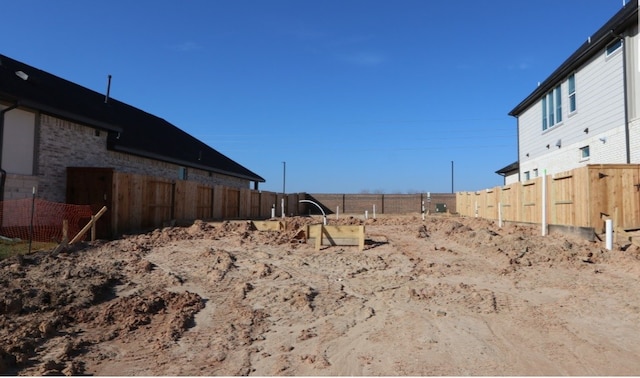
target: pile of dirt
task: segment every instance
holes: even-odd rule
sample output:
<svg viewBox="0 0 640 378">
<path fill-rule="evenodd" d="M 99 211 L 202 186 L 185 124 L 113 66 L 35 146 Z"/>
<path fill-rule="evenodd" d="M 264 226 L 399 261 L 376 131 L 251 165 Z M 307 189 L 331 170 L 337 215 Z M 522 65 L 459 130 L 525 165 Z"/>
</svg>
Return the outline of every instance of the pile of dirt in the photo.
<svg viewBox="0 0 640 378">
<path fill-rule="evenodd" d="M 625 375 L 640 372 L 640 304 L 640 248 L 621 239 L 610 252 L 602 244 L 567 235 L 540 236 L 539 227 L 509 224 L 499 228 L 495 222 L 468 218 L 414 215 L 397 217 L 327 219 L 330 225 L 366 225 L 367 248 L 333 246 L 317 251 L 300 236 L 306 225 L 323 221 L 317 217 L 286 218 L 286 230 L 259 232 L 247 221 L 209 223 L 198 221 L 187 227 L 168 227 L 107 242 L 88 243 L 56 255 L 42 252 L 0 260 L 0 282 L 5 292 L 0 302 L 0 373 L 24 375 L 535 375 Z"/>
</svg>

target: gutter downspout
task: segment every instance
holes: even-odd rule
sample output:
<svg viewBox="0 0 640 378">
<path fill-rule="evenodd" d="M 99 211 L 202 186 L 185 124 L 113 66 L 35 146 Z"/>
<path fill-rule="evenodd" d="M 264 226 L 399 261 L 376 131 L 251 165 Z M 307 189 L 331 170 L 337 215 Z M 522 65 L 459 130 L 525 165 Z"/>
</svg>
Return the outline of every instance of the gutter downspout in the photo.
<svg viewBox="0 0 640 378">
<path fill-rule="evenodd" d="M 626 160 L 626 164 L 630 164 L 631 160 L 630 143 L 629 114 L 628 92 L 627 73 L 627 54 L 626 41 L 624 35 L 616 35 L 622 42 L 623 78 L 623 100 L 625 124 L 625 138 Z"/>
<path fill-rule="evenodd" d="M 517 146 L 518 166 L 518 182 L 520 182 L 520 143 L 519 135 L 520 137 L 519 130 L 519 117 L 516 117 L 517 135 Z M 506 184 L 506 173 L 505 175 L 505 186 Z"/>
<path fill-rule="evenodd" d="M 4 129 L 5 113 L 17 108 L 19 105 L 17 101 L 14 104 L 0 111 L 0 202 L 4 201 L 4 191 L 6 175 L 6 171 L 2 167 L 3 139 L 4 141 Z M 0 226 L 1 224 L 1 217 L 0 219 Z"/>
</svg>

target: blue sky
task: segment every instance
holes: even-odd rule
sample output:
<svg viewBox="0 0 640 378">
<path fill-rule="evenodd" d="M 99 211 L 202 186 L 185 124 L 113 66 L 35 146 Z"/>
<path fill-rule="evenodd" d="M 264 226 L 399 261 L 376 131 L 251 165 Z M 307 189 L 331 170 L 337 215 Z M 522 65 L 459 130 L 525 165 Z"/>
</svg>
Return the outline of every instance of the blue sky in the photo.
<svg viewBox="0 0 640 378">
<path fill-rule="evenodd" d="M 318 193 L 371 193 L 451 192 L 451 162 L 454 161 L 454 191 L 471 191 L 502 185 L 502 178 L 493 172 L 517 160 L 516 120 L 507 114 L 622 6 L 622 0 L 457 0 L 312 0 L 200 0 L 186 1 L 144 0 L 41 1 L 23 0 L 2 3 L 4 18 L 0 26 L 3 54 L 96 91 L 106 92 L 107 75 L 112 74 L 111 96 L 169 121 L 265 178 L 262 190 L 282 191 L 284 165 L 286 161 L 286 191 Z"/>
</svg>

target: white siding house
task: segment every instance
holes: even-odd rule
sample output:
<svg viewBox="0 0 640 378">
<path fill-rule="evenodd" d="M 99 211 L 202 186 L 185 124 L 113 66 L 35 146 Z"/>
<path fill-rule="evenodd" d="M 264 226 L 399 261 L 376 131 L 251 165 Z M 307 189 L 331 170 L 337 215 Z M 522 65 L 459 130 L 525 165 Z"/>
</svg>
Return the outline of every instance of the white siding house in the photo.
<svg viewBox="0 0 640 378">
<path fill-rule="evenodd" d="M 524 100 L 508 114 L 517 118 L 518 132 L 519 181 L 531 179 L 544 173 L 552 174 L 573 169 L 588 164 L 617 164 L 640 163 L 640 126 L 638 106 L 639 97 L 638 44 L 638 0 L 633 0 L 627 4 L 590 38 Z"/>
</svg>

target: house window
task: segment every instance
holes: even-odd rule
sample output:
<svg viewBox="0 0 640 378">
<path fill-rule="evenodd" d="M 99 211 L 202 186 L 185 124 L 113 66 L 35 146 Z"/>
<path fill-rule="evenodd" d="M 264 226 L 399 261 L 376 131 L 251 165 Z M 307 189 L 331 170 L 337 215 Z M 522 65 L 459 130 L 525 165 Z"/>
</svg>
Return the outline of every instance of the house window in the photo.
<svg viewBox="0 0 640 378">
<path fill-rule="evenodd" d="M 547 110 L 547 100 L 546 96 L 542 98 L 542 129 L 545 130 L 548 128 L 548 124 L 547 113 L 546 108 Z"/>
<path fill-rule="evenodd" d="M 562 122 L 562 110 L 561 91 L 561 87 L 559 84 L 555 89 L 555 94 L 556 102 L 555 107 L 556 105 L 556 113 L 555 111 L 556 117 L 556 121 L 557 123 Z"/>
<path fill-rule="evenodd" d="M 577 110 L 576 101 L 576 91 L 575 74 L 569 75 L 568 82 L 569 105 L 569 112 L 572 113 L 576 111 Z"/>
<path fill-rule="evenodd" d="M 622 39 L 617 39 L 617 40 L 613 42 L 609 45 L 606 48 L 606 55 L 609 56 L 616 52 L 622 45 Z"/>
<path fill-rule="evenodd" d="M 584 160 L 589 158 L 590 156 L 590 151 L 589 146 L 585 146 L 585 147 L 580 148 L 580 156 L 581 160 Z"/>
<path fill-rule="evenodd" d="M 542 99 L 542 129 L 546 130 L 561 122 L 562 120 L 561 86 L 559 84 L 545 96 Z"/>
<path fill-rule="evenodd" d="M 181 180 L 187 180 L 187 168 L 185 167 L 179 167 L 178 172 L 178 178 Z"/>
<path fill-rule="evenodd" d="M 552 91 L 547 94 L 547 109 L 548 113 L 549 127 L 551 127 L 555 124 L 554 109 L 554 92 Z"/>
<path fill-rule="evenodd" d="M 536 177 L 538 177 L 538 169 L 536 168 L 537 169 L 533 169 L 533 175 L 534 179 Z"/>
<path fill-rule="evenodd" d="M 530 171 L 525 171 L 524 173 L 524 177 L 525 181 L 531 180 L 530 179 Z"/>
</svg>

